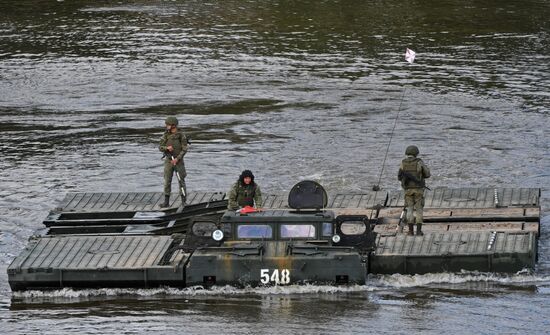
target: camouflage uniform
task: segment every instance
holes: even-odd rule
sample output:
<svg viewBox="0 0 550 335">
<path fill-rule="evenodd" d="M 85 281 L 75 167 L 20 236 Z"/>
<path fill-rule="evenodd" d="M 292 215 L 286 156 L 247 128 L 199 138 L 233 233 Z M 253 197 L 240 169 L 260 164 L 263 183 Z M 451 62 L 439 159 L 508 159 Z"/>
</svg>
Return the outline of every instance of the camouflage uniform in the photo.
<svg viewBox="0 0 550 335">
<path fill-rule="evenodd" d="M 184 164 L 183 158 L 186 153 L 188 148 L 188 144 L 186 136 L 179 130 L 175 133 L 165 132 L 160 141 L 159 150 L 165 154 L 164 169 L 164 195 L 169 196 L 171 192 L 171 185 L 174 172 L 177 170 L 181 177 L 181 185 L 187 194 L 184 178 L 187 176 Z M 171 164 L 172 155 L 179 161 L 175 166 Z M 174 150 L 168 154 L 167 147 L 172 146 Z"/>
<path fill-rule="evenodd" d="M 260 188 L 256 183 L 252 182 L 248 185 L 245 184 L 239 180 L 233 185 L 228 194 L 228 209 L 232 210 L 236 210 L 245 206 L 254 206 L 259 208 L 263 205 L 261 192 Z"/>
<path fill-rule="evenodd" d="M 413 225 L 416 218 L 417 230 L 417 235 L 422 235 L 421 229 L 423 222 L 424 190 L 425 186 L 425 179 L 430 177 L 430 170 L 421 159 L 416 157 L 418 150 L 415 146 L 416 151 L 407 149 L 407 157 L 401 162 L 398 174 L 398 177 L 405 192 L 406 221 L 409 226 L 409 234 L 412 235 L 414 229 Z"/>
</svg>

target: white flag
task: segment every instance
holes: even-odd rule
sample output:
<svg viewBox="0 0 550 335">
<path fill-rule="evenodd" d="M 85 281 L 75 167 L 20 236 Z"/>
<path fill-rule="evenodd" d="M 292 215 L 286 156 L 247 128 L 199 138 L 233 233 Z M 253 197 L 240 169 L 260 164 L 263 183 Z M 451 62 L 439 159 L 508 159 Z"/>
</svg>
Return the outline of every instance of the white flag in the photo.
<svg viewBox="0 0 550 335">
<path fill-rule="evenodd" d="M 412 64 L 414 61 L 416 53 L 412 50 L 408 48 L 406 48 L 405 59 L 408 62 Z"/>
</svg>

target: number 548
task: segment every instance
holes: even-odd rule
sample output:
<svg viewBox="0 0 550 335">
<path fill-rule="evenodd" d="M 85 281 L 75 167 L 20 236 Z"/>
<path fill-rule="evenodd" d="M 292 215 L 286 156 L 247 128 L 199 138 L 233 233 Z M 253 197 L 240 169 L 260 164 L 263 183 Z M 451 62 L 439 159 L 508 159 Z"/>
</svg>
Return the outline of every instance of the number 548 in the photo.
<svg viewBox="0 0 550 335">
<path fill-rule="evenodd" d="M 271 283 L 278 284 L 286 284 L 290 283 L 290 271 L 287 269 L 282 269 L 280 272 L 278 269 L 274 269 L 272 273 L 270 275 L 270 269 L 261 269 L 260 274 L 260 282 L 263 284 L 267 284 Z"/>
</svg>

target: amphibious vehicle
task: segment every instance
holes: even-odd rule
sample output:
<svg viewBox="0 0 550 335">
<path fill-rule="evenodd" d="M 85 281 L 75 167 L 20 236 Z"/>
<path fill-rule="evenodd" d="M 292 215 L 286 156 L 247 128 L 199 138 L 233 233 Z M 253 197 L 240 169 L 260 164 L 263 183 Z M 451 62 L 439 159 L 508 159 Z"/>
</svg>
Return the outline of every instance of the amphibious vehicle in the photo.
<svg viewBox="0 0 550 335">
<path fill-rule="evenodd" d="M 315 181 L 301 181 L 287 194 L 266 195 L 262 211 L 226 211 L 227 203 L 223 192 L 190 193 L 185 207 L 175 195 L 171 207 L 158 211 L 163 198 L 162 193 L 69 193 L 58 207 L 44 220 L 44 227 L 31 237 L 27 246 L 13 261 L 7 271 L 12 290 L 73 288 L 171 286 L 176 287 L 224 285 L 284 285 L 297 283 L 364 284 L 370 274 L 416 274 L 447 271 L 515 272 L 535 267 L 540 226 L 540 189 L 482 188 L 449 189 L 439 188 L 426 193 L 424 236 L 409 236 L 399 232 L 398 225 L 403 208 L 403 191 L 377 191 L 329 194 Z"/>
</svg>

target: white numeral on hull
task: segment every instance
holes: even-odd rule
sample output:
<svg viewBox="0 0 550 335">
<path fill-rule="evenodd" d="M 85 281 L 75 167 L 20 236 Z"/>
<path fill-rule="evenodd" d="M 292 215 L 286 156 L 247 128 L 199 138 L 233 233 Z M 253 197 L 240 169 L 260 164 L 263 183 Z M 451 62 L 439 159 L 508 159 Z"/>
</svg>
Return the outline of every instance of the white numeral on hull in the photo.
<svg viewBox="0 0 550 335">
<path fill-rule="evenodd" d="M 274 269 L 270 276 L 270 270 L 268 269 L 261 269 L 260 274 L 260 282 L 263 284 L 267 284 L 271 283 L 278 284 L 289 284 L 290 282 L 290 271 L 287 269 L 282 269 L 280 272 L 278 269 Z"/>
</svg>

